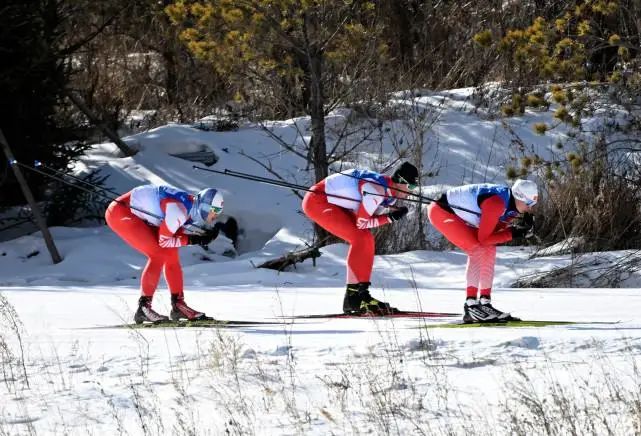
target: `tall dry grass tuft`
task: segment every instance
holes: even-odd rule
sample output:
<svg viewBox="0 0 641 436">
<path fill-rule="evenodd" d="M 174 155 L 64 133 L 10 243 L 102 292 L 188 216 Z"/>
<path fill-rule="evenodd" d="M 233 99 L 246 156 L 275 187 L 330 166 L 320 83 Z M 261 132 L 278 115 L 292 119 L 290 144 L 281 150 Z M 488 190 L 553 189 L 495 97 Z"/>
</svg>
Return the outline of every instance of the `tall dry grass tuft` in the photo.
<svg viewBox="0 0 641 436">
<path fill-rule="evenodd" d="M 23 343 L 23 326 L 17 312 L 5 296 L 0 293 L 0 365 L 2 369 L 3 380 L 9 391 L 15 393 L 22 388 L 15 383 L 21 380 L 26 388 L 30 389 L 30 384 L 25 362 L 25 355 Z M 15 352 L 5 336 L 6 333 L 10 334 L 15 340 L 17 349 Z"/>
<path fill-rule="evenodd" d="M 517 364 L 509 373 L 505 388 L 505 398 L 502 408 L 502 420 L 507 434 L 522 435 L 542 434 L 549 435 L 623 435 L 640 434 L 641 375 L 635 354 L 638 347 L 630 343 L 621 350 L 626 365 L 615 364 L 601 342 L 593 341 L 594 354 L 588 361 L 559 364 L 551 356 L 535 367 Z"/>
<path fill-rule="evenodd" d="M 620 175 L 615 169 L 605 171 L 599 166 L 576 172 L 570 172 L 551 181 L 546 188 L 546 194 L 537 209 L 537 233 L 543 242 L 553 243 L 573 237 L 581 237 L 582 244 L 574 249 L 581 251 L 600 251 L 637 248 L 641 248 L 641 178 L 632 178 Z"/>
</svg>

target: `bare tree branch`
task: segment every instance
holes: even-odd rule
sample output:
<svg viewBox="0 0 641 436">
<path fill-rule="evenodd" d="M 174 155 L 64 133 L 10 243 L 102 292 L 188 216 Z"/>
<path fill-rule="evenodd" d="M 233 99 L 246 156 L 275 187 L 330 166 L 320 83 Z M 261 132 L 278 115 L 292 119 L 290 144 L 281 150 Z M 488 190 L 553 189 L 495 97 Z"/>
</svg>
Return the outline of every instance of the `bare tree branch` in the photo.
<svg viewBox="0 0 641 436">
<path fill-rule="evenodd" d="M 269 166 L 268 166 L 262 162 L 255 158 L 246 154 L 242 151 L 239 154 L 258 164 L 271 174 L 278 178 L 278 179 L 284 181 L 288 181 L 285 179 L 281 176 Z M 304 195 L 300 193 L 296 190 L 292 189 L 292 191 L 298 198 L 302 200 L 303 196 Z"/>
</svg>

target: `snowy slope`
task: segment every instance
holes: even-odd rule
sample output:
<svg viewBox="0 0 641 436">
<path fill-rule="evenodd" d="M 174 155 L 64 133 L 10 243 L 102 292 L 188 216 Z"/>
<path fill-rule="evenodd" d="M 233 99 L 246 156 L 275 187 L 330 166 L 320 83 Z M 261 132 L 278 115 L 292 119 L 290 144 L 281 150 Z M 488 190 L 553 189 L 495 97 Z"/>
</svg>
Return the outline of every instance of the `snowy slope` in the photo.
<svg viewBox="0 0 641 436">
<path fill-rule="evenodd" d="M 107 228 L 53 228 L 53 235 L 65 261 L 52 266 L 39 233 L 0 243 L 0 434 L 260 434 L 568 434 L 632 434 L 639 431 L 641 419 L 633 404 L 640 399 L 641 299 L 639 274 L 632 274 L 620 289 L 518 289 L 509 287 L 520 276 L 571 264 L 566 255 L 530 258 L 532 249 L 499 247 L 494 296 L 495 305 L 525 319 L 617 322 L 536 328 L 450 329 L 420 327 L 449 320 L 318 320 L 227 329 L 114 330 L 94 327 L 130 322 L 136 306 L 143 257 L 128 247 Z M 221 158 L 212 169 L 230 169 L 266 177 L 274 176 L 245 153 L 295 183 L 306 185 L 312 181 L 303 159 L 287 151 L 256 125 L 245 125 L 237 132 L 205 132 L 182 125 L 169 125 L 126 139 L 141 149 L 133 158 L 119 158 L 112 144 L 97 144 L 77 170 L 100 168 L 110 176 L 107 183 L 119 193 L 146 182 L 165 183 L 192 191 L 211 185 L 225 191 L 225 213 L 238 219 L 244 231 L 238 258 L 223 256 L 231 243 L 221 236 L 207 253 L 197 246 L 181 249 L 188 303 L 220 319 L 277 321 L 279 316 L 340 312 L 344 288 L 346 245 L 325 246 L 315 267 L 309 260 L 284 273 L 254 267 L 312 240 L 311 226 L 300 212 L 300 200 L 290 190 L 191 169 L 193 164 L 168 154 L 209 148 Z M 431 127 L 426 136 L 423 164 L 436 175 L 426 181 L 425 192 L 436 192 L 445 185 L 484 181 L 503 182 L 504 169 L 518 153 L 511 144 L 515 134 L 540 155 L 550 154 L 562 128 L 541 137 L 531 132 L 532 122 L 550 119 L 550 113 L 529 112 L 525 116 L 499 121 L 469 109 L 470 89 L 424 95 L 410 102 L 398 96 L 398 104 L 429 111 Z M 400 308 L 459 313 L 462 309 L 465 256 L 459 252 L 417 251 L 375 258 L 372 293 Z M 390 162 L 400 137 L 411 138 L 411 131 L 401 123 L 389 122 L 378 140 L 365 144 L 357 160 L 379 165 L 380 150 Z M 307 119 L 269 123 L 268 127 L 286 142 L 300 147 L 309 136 Z M 167 289 L 162 282 L 153 306 L 165 313 L 169 305 Z M 345 114 L 339 110 L 329 118 L 331 126 L 339 126 Z M 630 253 L 606 253 L 614 259 Z"/>
</svg>

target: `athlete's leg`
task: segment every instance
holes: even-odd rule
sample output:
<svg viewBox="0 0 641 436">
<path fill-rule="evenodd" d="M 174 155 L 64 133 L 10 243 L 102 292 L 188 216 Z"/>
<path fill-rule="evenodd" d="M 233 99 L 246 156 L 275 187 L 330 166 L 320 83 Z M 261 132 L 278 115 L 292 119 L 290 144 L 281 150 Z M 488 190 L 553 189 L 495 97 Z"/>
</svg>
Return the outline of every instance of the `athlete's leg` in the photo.
<svg viewBox="0 0 641 436">
<path fill-rule="evenodd" d="M 182 296 L 183 294 L 183 275 L 178 248 L 166 248 L 163 249 L 165 257 L 164 266 L 164 275 L 171 294 Z"/>
<path fill-rule="evenodd" d="M 479 283 L 482 261 L 483 263 L 482 257 L 484 253 L 484 248 L 480 245 L 471 250 L 468 254 L 466 269 L 466 297 L 476 299 L 478 296 Z"/>
<path fill-rule="evenodd" d="M 347 210 L 327 202 L 327 197 L 324 193 L 308 192 L 303 201 L 303 210 L 308 217 L 329 232 L 349 243 L 350 247 L 347 256 L 347 283 L 370 282 L 375 250 L 374 237 L 368 229 L 357 229 L 355 215 Z"/>
<path fill-rule="evenodd" d="M 449 241 L 462 250 L 467 253 L 471 252 L 480 245 L 478 238 L 478 230 L 466 224 L 462 219 L 440 207 L 437 203 L 433 202 L 428 208 L 428 217 L 432 225 L 444 235 Z"/>
<path fill-rule="evenodd" d="M 141 291 L 143 296 L 152 296 L 156 289 L 164 262 L 163 250 L 158 244 L 158 238 L 157 231 L 132 213 L 128 205 L 129 198 L 126 194 L 110 204 L 105 215 L 106 221 L 109 227 L 126 242 L 133 248 L 147 256 L 148 260 L 141 277 Z"/>
<path fill-rule="evenodd" d="M 481 297 L 490 298 L 494 275 L 496 256 L 496 246 L 492 245 L 484 245 L 483 248 L 482 262 L 480 268 L 479 288 Z"/>
<path fill-rule="evenodd" d="M 428 208 L 428 216 L 433 226 L 443 234 L 445 238 L 463 251 L 468 255 L 466 267 L 466 298 L 472 298 L 476 299 L 478 293 L 481 268 L 484 249 L 479 243 L 476 229 L 468 225 L 459 217 L 443 209 L 436 203 L 432 203 Z"/>
</svg>

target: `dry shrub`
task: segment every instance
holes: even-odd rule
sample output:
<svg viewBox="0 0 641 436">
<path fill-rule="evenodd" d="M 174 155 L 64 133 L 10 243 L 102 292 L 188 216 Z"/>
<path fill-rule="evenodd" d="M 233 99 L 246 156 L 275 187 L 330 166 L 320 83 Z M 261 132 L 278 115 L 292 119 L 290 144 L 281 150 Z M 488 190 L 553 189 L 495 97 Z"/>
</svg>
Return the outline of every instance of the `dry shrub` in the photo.
<svg viewBox="0 0 641 436">
<path fill-rule="evenodd" d="M 578 251 L 594 251 L 628 249 L 641 247 L 641 179 L 638 175 L 631 177 L 629 172 L 619 170 L 628 163 L 620 162 L 620 165 L 609 165 L 605 167 L 599 162 L 588 162 L 585 166 L 577 170 L 572 170 L 551 180 L 546 188 L 547 192 L 537 209 L 537 233 L 544 243 L 555 243 L 573 236 L 580 236 L 586 242 Z"/>
<path fill-rule="evenodd" d="M 425 211 L 425 207 L 418 207 L 418 203 L 406 204 L 409 209 L 408 215 L 399 221 L 379 227 L 373 230 L 375 238 L 376 250 L 376 254 L 392 254 L 415 250 L 422 250 L 427 248 L 427 243 L 424 230 L 427 222 L 427 216 Z"/>
</svg>

